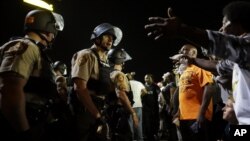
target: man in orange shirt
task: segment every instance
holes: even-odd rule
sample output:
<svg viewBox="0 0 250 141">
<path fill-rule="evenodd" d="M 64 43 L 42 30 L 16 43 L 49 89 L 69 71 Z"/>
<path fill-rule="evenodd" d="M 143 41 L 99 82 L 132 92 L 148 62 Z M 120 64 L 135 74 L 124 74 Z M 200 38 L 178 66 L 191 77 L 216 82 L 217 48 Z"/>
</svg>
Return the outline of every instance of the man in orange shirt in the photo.
<svg viewBox="0 0 250 141">
<path fill-rule="evenodd" d="M 200 68 L 194 65 L 189 63 L 187 58 L 183 57 L 178 61 L 185 66 L 185 69 L 180 77 L 179 84 L 179 108 L 180 128 L 182 135 L 184 141 L 191 141 L 210 140 L 208 135 L 209 131 L 209 122 L 212 118 L 212 106 L 211 93 L 206 93 L 209 92 L 207 88 L 209 84 L 213 82 L 211 73 Z M 196 58 L 197 54 L 197 49 L 193 45 L 189 44 L 185 44 L 181 49 L 181 53 L 188 56 L 192 58 Z"/>
</svg>

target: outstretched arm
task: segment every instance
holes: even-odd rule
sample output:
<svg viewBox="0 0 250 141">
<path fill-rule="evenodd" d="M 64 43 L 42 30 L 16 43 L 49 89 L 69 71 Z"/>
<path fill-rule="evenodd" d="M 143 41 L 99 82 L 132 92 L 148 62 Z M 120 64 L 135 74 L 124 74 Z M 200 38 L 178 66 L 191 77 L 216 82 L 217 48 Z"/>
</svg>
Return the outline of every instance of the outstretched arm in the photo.
<svg viewBox="0 0 250 141">
<path fill-rule="evenodd" d="M 182 38 L 187 40 L 192 43 L 196 46 L 201 46 L 204 48 L 209 50 L 211 54 L 215 54 L 214 55 L 224 59 L 228 59 L 236 63 L 241 67 L 249 69 L 250 64 L 248 63 L 250 59 L 249 54 L 249 34 L 239 37 L 220 33 L 219 31 L 206 30 L 194 27 L 189 26 L 181 22 L 179 18 L 170 14 L 169 13 L 167 18 L 161 17 L 149 17 L 149 24 L 145 25 L 145 29 L 148 31 L 148 35 L 156 40 L 164 37 L 169 39 L 170 38 Z"/>
<path fill-rule="evenodd" d="M 176 55 L 172 56 L 174 57 L 170 57 L 170 59 L 175 60 L 180 60 L 182 58 L 188 59 L 187 60 L 189 64 L 193 64 L 199 67 L 208 71 L 209 71 L 215 75 L 217 75 L 218 74 L 216 64 L 217 66 L 218 61 L 216 60 L 211 60 L 199 58 L 192 58 L 186 55 L 182 54 L 178 54 Z"/>
<path fill-rule="evenodd" d="M 193 59 L 192 63 L 197 66 L 208 71 L 209 71 L 215 75 L 219 74 L 217 72 L 216 66 L 218 62 L 219 61 L 214 60 L 210 60 L 198 58 L 193 58 Z"/>
<path fill-rule="evenodd" d="M 205 30 L 189 26 L 181 22 L 181 21 L 178 17 L 174 16 L 173 16 L 171 8 L 168 8 L 168 16 L 167 18 L 159 17 L 149 17 L 149 24 L 145 25 L 145 29 L 148 31 L 148 35 L 156 40 L 157 40 L 163 37 L 169 38 L 173 38 L 180 37 L 185 39 L 199 46 L 204 46 L 202 47 L 206 48 L 208 44 L 208 36 L 206 31 Z"/>
</svg>

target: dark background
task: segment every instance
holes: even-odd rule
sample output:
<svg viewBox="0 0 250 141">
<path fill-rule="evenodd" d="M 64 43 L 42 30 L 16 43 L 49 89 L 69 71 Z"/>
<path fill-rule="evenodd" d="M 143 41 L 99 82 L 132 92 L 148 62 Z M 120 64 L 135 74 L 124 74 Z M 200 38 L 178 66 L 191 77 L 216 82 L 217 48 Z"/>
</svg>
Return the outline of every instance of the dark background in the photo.
<svg viewBox="0 0 250 141">
<path fill-rule="evenodd" d="M 73 53 L 84 48 L 88 48 L 92 45 L 89 40 L 91 33 L 95 26 L 103 22 L 108 22 L 121 28 L 123 32 L 123 38 L 119 46 L 124 47 L 131 56 L 134 59 L 126 63 L 125 72 L 136 71 L 136 79 L 144 82 L 143 78 L 146 73 L 152 73 L 155 77 L 156 81 L 160 81 L 162 74 L 167 71 L 171 71 L 173 65 L 169 57 L 177 53 L 183 43 L 183 40 L 165 40 L 155 41 L 147 37 L 143 26 L 147 23 L 147 18 L 151 16 L 167 16 L 167 9 L 170 5 L 173 9 L 175 14 L 183 20 L 187 24 L 205 29 L 219 30 L 222 22 L 222 16 L 221 12 L 224 5 L 233 0 L 202 0 L 199 2 L 192 0 L 44 0 L 54 5 L 54 12 L 60 13 L 64 17 L 65 23 L 64 31 L 59 34 L 55 42 L 53 50 L 50 51 L 51 56 L 54 61 L 60 60 L 66 63 L 70 70 L 70 64 Z M 23 24 L 24 18 L 28 11 L 35 9 L 35 7 L 22 2 L 22 0 L 1 0 L 0 5 L 0 43 L 1 45 L 7 41 L 11 36 L 23 36 Z"/>
</svg>

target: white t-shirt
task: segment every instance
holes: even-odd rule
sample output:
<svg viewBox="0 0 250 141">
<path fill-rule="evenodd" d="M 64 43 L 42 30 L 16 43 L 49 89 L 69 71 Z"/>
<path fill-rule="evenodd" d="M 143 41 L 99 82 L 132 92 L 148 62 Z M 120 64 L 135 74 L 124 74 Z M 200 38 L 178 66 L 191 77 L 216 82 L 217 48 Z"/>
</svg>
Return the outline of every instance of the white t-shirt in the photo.
<svg viewBox="0 0 250 141">
<path fill-rule="evenodd" d="M 224 59 L 226 59 L 230 60 L 235 63 L 233 69 L 232 87 L 233 91 L 233 97 L 235 101 L 234 106 L 234 110 L 237 118 L 240 125 L 250 125 L 250 84 L 250 33 L 247 34 L 243 36 L 236 36 L 223 34 L 219 32 L 215 31 L 207 30 L 208 35 L 210 43 L 210 47 L 209 51 L 213 54 Z"/>
<path fill-rule="evenodd" d="M 235 113 L 237 118 L 240 125 L 250 125 L 250 86 L 250 71 L 243 69 L 241 69 L 236 63 L 234 66 L 232 85 L 233 87 L 233 96 L 235 101 L 234 106 Z"/>
<path fill-rule="evenodd" d="M 142 107 L 141 96 L 141 90 L 146 88 L 145 87 L 141 82 L 140 82 L 136 80 L 130 80 L 129 83 L 130 81 L 130 85 L 133 95 L 133 99 L 135 103 L 133 104 L 133 108 L 140 107 Z"/>
</svg>

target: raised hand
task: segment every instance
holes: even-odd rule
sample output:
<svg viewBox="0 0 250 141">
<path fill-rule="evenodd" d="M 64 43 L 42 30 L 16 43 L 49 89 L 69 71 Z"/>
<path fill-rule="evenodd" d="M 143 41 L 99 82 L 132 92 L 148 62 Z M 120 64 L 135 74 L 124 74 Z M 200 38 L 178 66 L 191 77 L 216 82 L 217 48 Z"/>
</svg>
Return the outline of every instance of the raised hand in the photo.
<svg viewBox="0 0 250 141">
<path fill-rule="evenodd" d="M 154 38 L 156 40 L 160 39 L 161 37 L 166 36 L 167 38 L 171 38 L 177 36 L 178 34 L 178 29 L 180 28 L 181 24 L 180 20 L 175 16 L 174 16 L 172 8 L 168 8 L 168 18 L 160 17 L 149 17 L 149 19 L 148 19 L 150 23 L 146 25 L 145 24 L 145 29 L 148 30 L 148 36 Z"/>
</svg>

